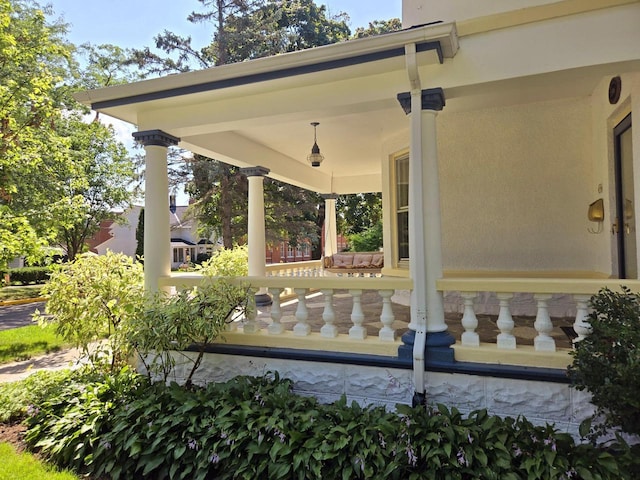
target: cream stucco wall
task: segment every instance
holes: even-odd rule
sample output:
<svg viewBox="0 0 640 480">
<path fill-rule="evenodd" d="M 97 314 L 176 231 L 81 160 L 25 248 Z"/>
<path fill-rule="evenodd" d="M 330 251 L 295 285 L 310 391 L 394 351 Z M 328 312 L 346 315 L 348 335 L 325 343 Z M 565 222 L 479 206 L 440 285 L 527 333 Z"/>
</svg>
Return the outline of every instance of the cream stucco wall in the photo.
<svg viewBox="0 0 640 480">
<path fill-rule="evenodd" d="M 590 144 L 592 135 L 589 102 L 583 98 L 448 114 L 444 112 L 439 116 L 438 139 L 440 162 L 444 266 L 449 269 L 528 270 L 593 270 L 595 266 L 593 259 L 596 246 L 592 235 L 587 232 L 589 225 L 586 215 L 587 206 L 592 200 L 593 169 Z"/>
<path fill-rule="evenodd" d="M 441 112 L 438 117 L 438 145 L 440 169 L 443 242 L 443 260 L 445 270 L 568 271 L 611 271 L 610 246 L 607 227 L 598 235 L 588 232 L 596 226 L 587 220 L 587 206 L 598 197 L 598 184 L 607 182 L 607 171 L 603 172 L 596 139 L 607 136 L 606 127 L 599 126 L 596 117 L 601 118 L 601 114 L 595 111 L 593 98 L 586 97 L 459 112 Z M 387 140 L 386 146 L 390 155 L 408 144 L 408 138 L 398 136 Z M 389 225 L 385 226 L 385 242 L 394 240 Z M 391 156 L 387 156 L 383 162 L 388 165 Z M 389 197 L 391 189 L 385 189 L 385 196 Z M 390 174 L 387 166 L 385 177 Z"/>
<path fill-rule="evenodd" d="M 557 0 L 495 0 L 489 1 L 467 0 L 404 0 L 402 12 L 403 27 L 407 28 L 413 25 L 418 25 L 435 21 L 459 21 L 528 7 L 557 2 Z"/>
</svg>

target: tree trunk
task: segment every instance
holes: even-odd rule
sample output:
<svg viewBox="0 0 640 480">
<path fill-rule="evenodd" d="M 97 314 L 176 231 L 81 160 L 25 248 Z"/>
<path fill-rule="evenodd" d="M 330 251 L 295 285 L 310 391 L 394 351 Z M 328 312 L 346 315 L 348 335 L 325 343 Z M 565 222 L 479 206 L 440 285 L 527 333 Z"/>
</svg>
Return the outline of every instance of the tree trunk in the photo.
<svg viewBox="0 0 640 480">
<path fill-rule="evenodd" d="M 220 189 L 220 208 L 221 212 L 220 216 L 221 222 L 221 230 L 224 248 L 233 248 L 233 236 L 231 223 L 233 198 L 230 191 L 232 186 L 231 177 L 231 173 L 226 165 L 224 167 L 225 173 L 221 176 Z"/>
</svg>

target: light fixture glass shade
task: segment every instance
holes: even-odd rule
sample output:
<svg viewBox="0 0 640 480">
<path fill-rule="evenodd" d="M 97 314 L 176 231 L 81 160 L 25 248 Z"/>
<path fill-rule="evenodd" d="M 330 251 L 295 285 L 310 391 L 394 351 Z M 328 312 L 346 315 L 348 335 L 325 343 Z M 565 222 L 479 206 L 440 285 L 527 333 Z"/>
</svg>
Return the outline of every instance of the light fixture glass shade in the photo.
<svg viewBox="0 0 640 480">
<path fill-rule="evenodd" d="M 322 162 L 324 159 L 324 155 L 321 154 L 318 145 L 314 142 L 311 153 L 307 158 L 308 162 L 310 163 L 312 167 L 319 167 Z"/>
<path fill-rule="evenodd" d="M 312 148 L 311 153 L 307 157 L 308 162 L 310 163 L 312 167 L 319 167 L 323 160 L 324 160 L 324 156 L 320 152 L 319 146 L 317 144 L 316 132 L 316 128 L 319 124 L 319 122 L 312 122 L 311 124 L 314 128 L 314 144 Z"/>
</svg>

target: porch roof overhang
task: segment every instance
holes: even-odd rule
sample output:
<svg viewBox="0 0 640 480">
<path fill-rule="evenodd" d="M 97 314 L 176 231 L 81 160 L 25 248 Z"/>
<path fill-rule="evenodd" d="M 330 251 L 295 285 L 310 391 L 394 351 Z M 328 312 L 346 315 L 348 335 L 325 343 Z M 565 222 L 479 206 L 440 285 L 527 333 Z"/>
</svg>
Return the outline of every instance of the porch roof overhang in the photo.
<svg viewBox="0 0 640 480">
<path fill-rule="evenodd" d="M 458 49 L 455 23 L 437 23 L 393 33 L 314 48 L 306 50 L 134 83 L 78 93 L 76 98 L 93 109 L 136 125 L 139 130 L 160 129 L 181 139 L 179 147 L 242 167 L 261 165 L 271 169 L 269 176 L 323 193 L 352 193 L 366 191 L 381 191 L 380 160 L 381 142 L 407 127 L 407 119 L 396 99 L 396 94 L 410 89 L 405 68 L 405 45 L 415 45 L 419 65 L 440 65 L 444 59 L 453 57 Z M 312 121 L 320 122 L 317 132 L 318 142 L 325 159 L 320 168 L 313 168 L 305 161 L 313 143 Z"/>
</svg>

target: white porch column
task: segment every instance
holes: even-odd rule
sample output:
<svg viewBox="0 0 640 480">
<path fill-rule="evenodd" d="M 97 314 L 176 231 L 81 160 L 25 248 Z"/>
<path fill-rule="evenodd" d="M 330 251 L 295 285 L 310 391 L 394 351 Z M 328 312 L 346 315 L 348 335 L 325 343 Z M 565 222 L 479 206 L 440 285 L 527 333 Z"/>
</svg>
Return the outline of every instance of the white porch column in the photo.
<svg viewBox="0 0 640 480">
<path fill-rule="evenodd" d="M 444 317 L 443 295 L 437 289 L 436 281 L 442 277 L 441 221 L 436 122 L 437 112 L 443 109 L 445 102 L 443 89 L 435 88 L 398 94 L 398 99 L 406 114 L 410 115 L 409 199 L 409 242 L 410 274 L 413 281 L 413 288 L 411 296 L 411 320 L 409 325 L 410 331 L 403 338 L 404 343 L 413 350 L 414 368 L 418 368 L 418 362 L 454 362 L 453 351 L 450 346 L 455 341 L 448 332 Z"/>
<path fill-rule="evenodd" d="M 169 197 L 167 163 L 167 150 L 169 146 L 176 145 L 181 140 L 160 130 L 148 130 L 133 133 L 134 139 L 145 147 L 145 218 L 144 241 L 144 285 L 146 293 L 152 293 L 159 290 L 158 282 L 161 277 L 169 276 L 171 269 L 170 225 L 169 212 Z"/>
<path fill-rule="evenodd" d="M 338 195 L 333 193 L 331 194 L 322 194 L 321 196 L 325 201 L 324 239 L 324 249 L 323 254 L 325 258 L 337 253 L 337 237 L 336 214 L 336 202 Z"/>
<path fill-rule="evenodd" d="M 270 170 L 263 167 L 258 166 L 256 167 L 241 168 L 240 172 L 248 177 L 248 253 L 249 257 L 248 262 L 248 270 L 249 276 L 266 276 L 265 257 L 266 246 L 265 233 L 264 194 L 263 184 L 264 182 L 264 176 L 268 174 Z M 271 298 L 265 289 L 260 289 L 255 297 L 257 306 L 271 305 Z"/>
</svg>

